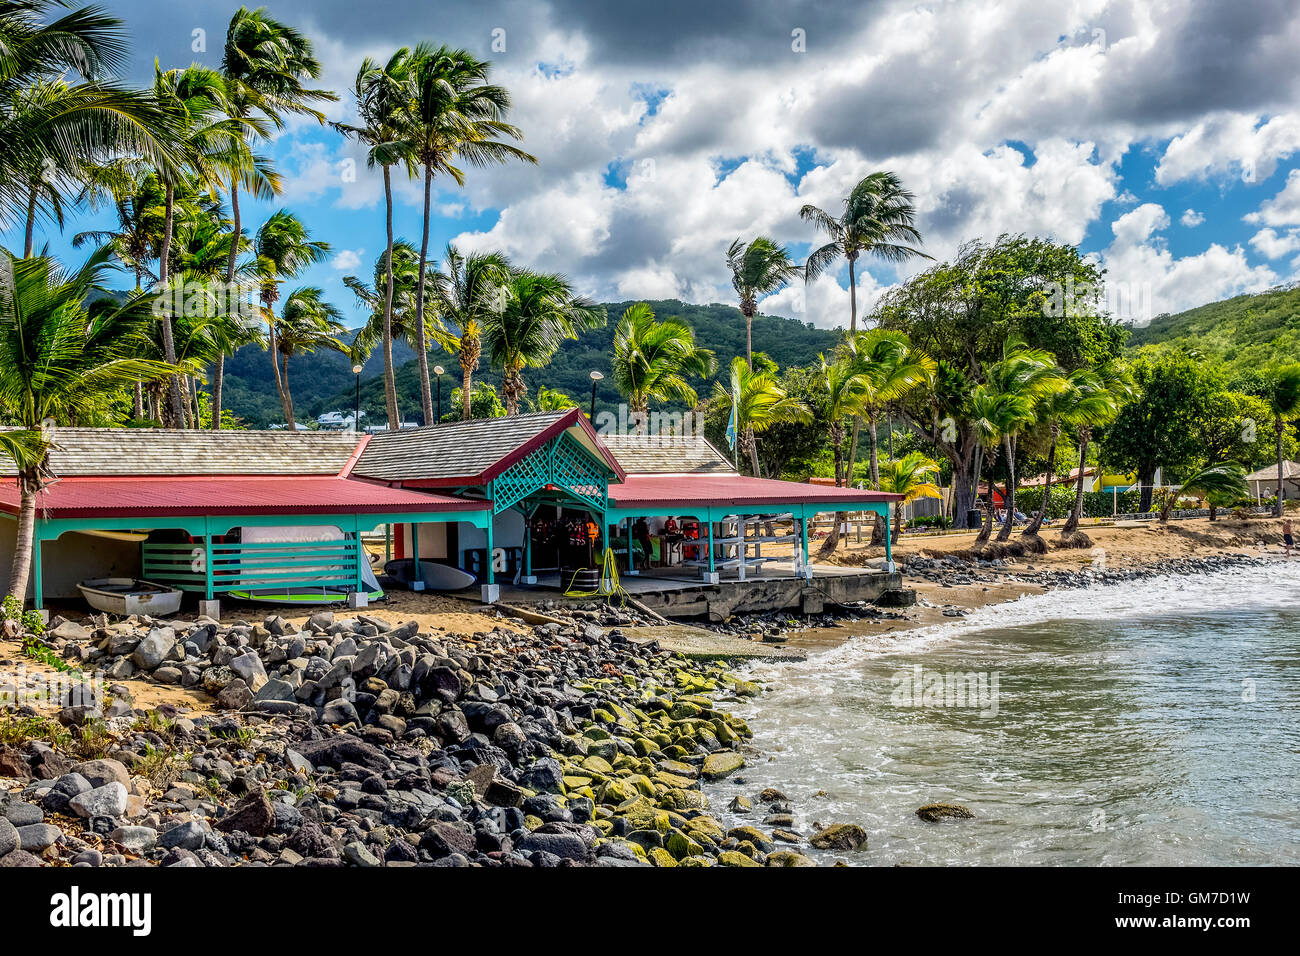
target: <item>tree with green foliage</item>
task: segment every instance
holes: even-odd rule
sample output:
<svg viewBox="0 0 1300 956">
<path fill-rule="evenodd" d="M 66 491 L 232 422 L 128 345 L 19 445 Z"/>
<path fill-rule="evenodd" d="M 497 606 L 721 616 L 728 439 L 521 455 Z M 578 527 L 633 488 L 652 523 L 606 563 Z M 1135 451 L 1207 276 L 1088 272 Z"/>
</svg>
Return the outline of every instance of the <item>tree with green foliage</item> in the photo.
<svg viewBox="0 0 1300 956">
<path fill-rule="evenodd" d="M 697 403 L 697 393 L 687 380 L 692 376 L 706 378 L 717 368 L 713 351 L 697 346 L 692 328 L 675 319 L 657 320 L 647 303 L 639 303 L 629 307 L 623 314 L 615 330 L 611 367 L 612 379 L 619 392 L 627 398 L 630 412 L 647 413 L 651 402 L 678 401 L 692 407 Z"/>
<path fill-rule="evenodd" d="M 730 417 L 734 406 L 735 427 L 750 466 L 752 476 L 762 477 L 757 450 L 756 435 L 780 423 L 811 423 L 812 413 L 808 406 L 797 398 L 788 395 L 771 368 L 751 368 L 750 362 L 738 356 L 732 362 L 729 387 L 715 383 L 715 400 L 725 406 Z"/>
<path fill-rule="evenodd" d="M 409 147 L 408 164 L 423 169 L 423 215 L 416 298 L 416 314 L 424 312 L 426 271 L 431 213 L 431 189 L 434 175 L 447 174 L 461 187 L 466 180 L 458 162 L 482 168 L 514 159 L 536 164 L 536 158 L 504 139 L 522 140 L 522 131 L 504 120 L 510 109 L 510 94 L 502 87 L 487 83 L 491 65 L 464 50 L 420 44 L 412 52 L 409 77 L 411 99 L 402 133 Z M 422 327 L 417 324 L 415 349 L 419 368 L 424 421 L 431 421 L 434 413 L 426 345 Z"/>
<path fill-rule="evenodd" d="M 746 244 L 742 238 L 735 239 L 726 253 L 727 264 L 732 276 L 732 284 L 739 298 L 740 310 L 745 319 L 746 339 L 746 361 L 752 366 L 753 351 L 752 322 L 757 310 L 759 297 L 776 292 L 797 275 L 800 270 L 790 257 L 787 250 L 769 237 L 759 236 Z"/>
<path fill-rule="evenodd" d="M 397 399 L 393 358 L 392 301 L 395 290 L 393 267 L 394 232 L 391 168 L 401 162 L 412 163 L 411 144 L 402 138 L 409 118 L 410 96 L 409 82 L 412 63 L 410 48 L 403 47 L 395 51 L 383 65 L 367 57 L 359 69 L 353 84 L 359 125 L 336 123 L 335 127 L 346 135 L 355 138 L 367 147 L 367 166 L 381 168 L 384 186 L 386 235 L 384 288 L 385 292 L 381 337 L 384 362 L 385 401 L 389 428 L 395 430 L 400 427 L 400 412 Z"/>
<path fill-rule="evenodd" d="M 1243 466 L 1236 462 L 1223 462 L 1210 465 L 1192 474 L 1180 486 L 1164 489 L 1164 500 L 1159 517 L 1160 522 L 1167 523 L 1172 510 L 1181 496 L 1188 495 L 1202 497 L 1213 496 L 1222 501 L 1237 500 L 1249 494 Z"/>
<path fill-rule="evenodd" d="M 503 255 L 496 253 L 476 253 L 464 254 L 449 244 L 444 255 L 443 268 L 434 289 L 442 329 L 439 333 L 439 344 L 448 351 L 456 353 L 462 372 L 462 417 L 465 421 L 472 417 L 473 375 L 479 365 L 482 353 L 482 336 L 485 325 L 508 306 L 510 293 L 511 265 Z M 471 397 L 471 401 L 464 401 L 465 396 Z"/>
<path fill-rule="evenodd" d="M 295 290 L 287 297 L 276 327 L 275 345 L 282 366 L 280 374 L 285 402 L 287 428 L 291 431 L 297 430 L 289 376 L 289 360 L 296 354 L 315 351 L 324 348 L 346 352 L 347 348 L 338 337 L 345 329 L 340 311 L 324 300 L 324 291 L 315 287 L 302 287 Z"/>
<path fill-rule="evenodd" d="M 275 312 L 281 282 L 298 276 L 311 265 L 326 260 L 330 249 L 329 243 L 313 239 L 304 223 L 286 208 L 271 215 L 259 229 L 254 242 L 255 270 L 259 278 L 261 303 L 267 328 L 266 341 L 274 372 L 276 385 L 287 424 L 292 428 L 294 424 L 292 399 L 286 378 L 287 358 L 278 341 L 282 334 L 300 334 L 302 330 L 295 330 L 285 319 L 283 313 L 278 319 Z M 313 301 L 309 294 L 298 303 L 299 317 L 304 314 L 304 307 Z"/>
<path fill-rule="evenodd" d="M 159 380 L 176 372 L 173 366 L 139 357 L 148 351 L 148 334 L 155 322 L 150 295 L 133 295 L 120 307 L 114 299 L 103 299 L 93 305 L 86 304 L 111 267 L 112 250 L 105 247 L 94 252 L 79 271 L 68 273 L 51 256 L 19 257 L 0 249 L 0 406 L 19 428 L 0 448 L 15 457 L 21 498 L 10 583 L 11 593 L 21 602 L 26 593 L 31 563 L 38 494 L 52 479 L 47 456 L 48 437 L 41 437 L 48 419 L 57 425 L 76 424 L 86 408 L 124 392 L 136 382 Z"/>
<path fill-rule="evenodd" d="M 1003 345 L 1011 335 L 1019 335 L 1029 347 L 1050 351 L 1063 371 L 1098 367 L 1119 356 L 1128 330 L 1101 310 L 1103 271 L 1074 247 L 1039 238 L 1003 235 L 993 242 L 976 241 L 965 244 L 952 261 L 937 264 L 887 293 L 874 311 L 878 326 L 908 333 L 911 343 L 935 359 L 938 365 L 934 387 L 926 393 L 918 392 L 896 404 L 905 422 L 927 437 L 952 464 L 954 524 L 962 528 L 975 495 L 974 476 L 979 438 L 966 401 L 973 385 L 987 380 L 988 368 L 1001 359 Z M 1054 307 L 1058 290 L 1077 290 L 1064 313 Z"/>
<path fill-rule="evenodd" d="M 576 339 L 579 332 L 606 322 L 605 311 L 577 294 L 568 280 L 560 275 L 539 273 L 524 269 L 509 272 L 504 308 L 485 311 L 482 325 L 482 334 L 490 364 L 501 369 L 503 374 L 502 391 L 508 415 L 517 414 L 522 400 L 527 392 L 523 369 L 544 367 L 566 340 Z"/>
<path fill-rule="evenodd" d="M 1281 517 L 1284 488 L 1284 472 L 1283 439 L 1286 426 L 1300 416 L 1300 364 L 1287 364 L 1267 369 L 1262 378 L 1262 396 L 1268 406 L 1274 430 L 1277 467 L 1277 498 L 1274 505 L 1274 517 Z"/>
<path fill-rule="evenodd" d="M 940 470 L 939 464 L 919 451 L 913 451 L 897 459 L 886 461 L 879 478 L 880 490 L 902 496 L 902 500 L 895 503 L 894 526 L 891 539 L 894 544 L 898 542 L 902 526 L 902 506 L 922 498 L 941 498 L 941 491 L 933 480 Z"/>
<path fill-rule="evenodd" d="M 1162 469 L 1172 477 L 1195 466 L 1201 453 L 1201 445 L 1198 437 L 1200 424 L 1211 414 L 1214 396 L 1221 390 L 1221 380 L 1214 371 L 1183 352 L 1166 351 L 1153 354 L 1140 354 L 1131 365 L 1132 379 L 1139 397 L 1125 404 L 1113 423 L 1104 431 L 1103 456 L 1105 461 L 1136 473 L 1141 487 L 1141 511 L 1150 511 L 1156 470 Z"/>
</svg>

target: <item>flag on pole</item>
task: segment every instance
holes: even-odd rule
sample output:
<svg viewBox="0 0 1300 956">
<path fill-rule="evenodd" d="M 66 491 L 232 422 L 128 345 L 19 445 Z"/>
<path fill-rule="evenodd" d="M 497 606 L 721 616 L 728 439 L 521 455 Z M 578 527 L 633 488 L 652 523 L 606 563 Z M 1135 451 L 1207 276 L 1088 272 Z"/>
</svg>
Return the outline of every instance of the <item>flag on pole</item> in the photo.
<svg viewBox="0 0 1300 956">
<path fill-rule="evenodd" d="M 736 446 L 737 434 L 737 424 L 738 390 L 733 382 L 732 399 L 732 406 L 726 430 L 726 438 L 729 448 L 734 450 Z"/>
</svg>

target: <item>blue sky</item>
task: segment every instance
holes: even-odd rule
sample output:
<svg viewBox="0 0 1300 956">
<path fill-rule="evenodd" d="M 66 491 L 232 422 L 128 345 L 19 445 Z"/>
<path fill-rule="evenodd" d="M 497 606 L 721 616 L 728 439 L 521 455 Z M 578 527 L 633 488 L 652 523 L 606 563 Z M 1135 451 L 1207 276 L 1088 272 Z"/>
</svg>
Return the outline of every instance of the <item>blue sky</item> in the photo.
<svg viewBox="0 0 1300 956">
<path fill-rule="evenodd" d="M 508 252 L 519 263 L 567 274 L 592 298 L 731 301 L 722 252 L 736 236 L 771 235 L 802 257 L 816 238 L 796 214 L 805 201 L 833 211 L 860 177 L 880 167 L 896 171 L 915 195 L 926 252 L 943 259 L 966 240 L 1023 231 L 1077 244 L 1107 265 L 1111 283 L 1146 290 L 1152 315 L 1300 278 L 1300 14 L 1285 0 L 1246 5 L 1200 0 L 1166 0 L 1157 19 L 1137 0 L 1086 0 L 1059 12 L 1025 0 L 930 4 L 882 2 L 837 7 L 803 2 L 661 6 L 657 15 L 598 3 L 495 2 L 433 6 L 295 0 L 270 4 L 271 13 L 310 35 L 325 68 L 319 85 L 345 92 L 361 59 L 422 39 L 464 45 L 491 60 L 539 165 L 470 171 L 466 189 L 440 183 L 429 245 L 437 257 L 446 243 Z M 285 196 L 269 203 L 243 202 L 244 224 L 252 230 L 275 208 L 288 206 L 333 247 L 334 259 L 301 276 L 302 284 L 320 285 L 356 324 L 362 315 L 340 277 L 369 274 L 384 245 L 379 175 L 366 169 L 360 148 L 329 129 L 300 119 L 264 148 L 285 176 Z M 155 54 L 167 66 L 217 62 L 230 4 L 199 0 L 182 8 L 149 0 L 108 0 L 131 28 L 136 82 L 148 81 Z M 847 271 L 841 269 L 808 288 L 791 287 L 771 297 L 762 308 L 829 326 L 847 323 Z M 419 188 L 398 174 L 395 232 L 417 243 L 420 229 Z M 111 225 L 111 216 L 75 213 L 62 236 L 43 223 L 37 234 L 58 255 L 79 260 L 69 241 L 75 231 Z M 869 264 L 858 288 L 863 308 L 918 267 Z M 332 119 L 351 119 L 347 98 L 330 109 Z M 20 247 L 21 230 L 10 229 L 2 242 Z M 357 166 L 355 183 L 342 176 L 349 160 Z"/>
</svg>

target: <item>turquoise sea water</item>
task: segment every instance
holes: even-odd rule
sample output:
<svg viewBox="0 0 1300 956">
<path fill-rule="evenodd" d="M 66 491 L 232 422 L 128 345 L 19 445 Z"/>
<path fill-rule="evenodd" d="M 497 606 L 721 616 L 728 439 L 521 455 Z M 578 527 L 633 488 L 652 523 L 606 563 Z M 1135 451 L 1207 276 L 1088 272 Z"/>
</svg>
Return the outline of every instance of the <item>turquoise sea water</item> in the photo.
<svg viewBox="0 0 1300 956">
<path fill-rule="evenodd" d="M 1051 593 L 984 610 L 959 623 L 894 637 L 858 639 L 797 665 L 755 665 L 750 671 L 771 688 L 761 698 L 734 709 L 749 720 L 759 752 L 740 776 L 709 788 L 710 800 L 720 811 L 737 791 L 752 796 L 774 785 L 791 797 L 799 831 L 811 834 L 814 823 L 857 822 L 871 834 L 866 851 L 816 856 L 859 864 L 1236 865 L 1300 863 L 1300 561 L 1190 578 L 1161 578 L 1087 590 Z M 963 803 L 977 814 L 974 820 L 925 824 L 913 810 L 934 801 Z M 763 814 L 723 814 L 729 824 L 760 823 Z"/>
</svg>

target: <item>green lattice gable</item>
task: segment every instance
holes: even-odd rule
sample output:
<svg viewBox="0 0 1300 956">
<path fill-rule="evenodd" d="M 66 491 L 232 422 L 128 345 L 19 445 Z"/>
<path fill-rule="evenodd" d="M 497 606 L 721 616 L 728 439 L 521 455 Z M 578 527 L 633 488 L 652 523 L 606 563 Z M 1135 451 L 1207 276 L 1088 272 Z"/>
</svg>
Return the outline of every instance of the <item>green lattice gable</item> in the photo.
<svg viewBox="0 0 1300 956">
<path fill-rule="evenodd" d="M 525 456 L 493 480 L 490 491 L 494 513 L 500 513 L 518 504 L 537 492 L 552 486 L 578 501 L 600 511 L 607 508 L 608 468 L 566 432 Z"/>
</svg>

